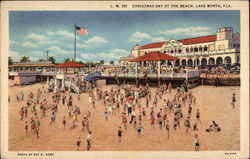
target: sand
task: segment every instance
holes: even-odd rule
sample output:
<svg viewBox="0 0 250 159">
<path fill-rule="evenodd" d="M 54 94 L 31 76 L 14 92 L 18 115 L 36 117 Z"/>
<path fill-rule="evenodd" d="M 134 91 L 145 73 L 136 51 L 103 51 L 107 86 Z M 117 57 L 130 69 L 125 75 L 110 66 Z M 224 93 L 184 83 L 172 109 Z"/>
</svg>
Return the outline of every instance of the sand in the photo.
<svg viewBox="0 0 250 159">
<path fill-rule="evenodd" d="M 77 95 L 73 95 L 74 101 L 73 105 L 78 105 L 84 114 L 89 110 L 92 114 L 91 130 L 93 131 L 93 138 L 92 151 L 194 151 L 194 132 L 192 131 L 186 134 L 183 124 L 187 114 L 187 105 L 184 109 L 184 118 L 180 121 L 181 129 L 174 130 L 170 129 L 170 140 L 167 139 L 167 133 L 165 129 L 160 130 L 157 124 L 155 129 L 151 129 L 149 118 L 150 110 L 146 108 L 147 120 L 143 122 L 142 138 L 138 139 L 136 136 L 136 131 L 132 126 L 128 125 L 128 130 L 124 131 L 121 144 L 117 142 L 117 131 L 119 126 L 121 126 L 121 119 L 120 115 L 110 117 L 108 122 L 104 120 L 104 106 L 97 102 L 95 110 L 88 102 L 88 93 L 82 93 L 80 102 L 77 99 Z M 191 90 L 197 99 L 197 103 L 193 108 L 191 119 L 191 125 L 195 122 L 195 117 L 196 109 L 200 110 L 202 124 L 198 124 L 198 133 L 201 144 L 200 151 L 236 151 L 240 150 L 240 87 L 226 87 L 200 86 Z M 25 100 L 17 102 L 15 97 L 18 92 L 23 91 L 26 95 L 26 100 L 28 92 L 32 91 L 36 95 L 38 88 L 47 85 L 44 83 L 39 83 L 27 86 L 13 86 L 9 87 L 9 91 L 11 98 L 9 105 L 9 151 L 76 151 L 76 141 L 80 135 L 82 142 L 80 149 L 82 151 L 86 151 L 86 140 L 87 132 L 81 132 L 81 123 L 79 120 L 77 129 L 70 130 L 71 123 L 71 119 L 68 119 L 68 109 L 66 105 L 59 104 L 59 110 L 57 114 L 56 124 L 53 126 L 49 126 L 51 111 L 47 112 L 47 117 L 41 120 L 40 135 L 40 139 L 36 140 L 36 136 L 29 132 L 28 136 L 25 135 L 24 122 L 20 120 L 19 115 L 20 108 L 26 104 Z M 208 133 L 204 131 L 211 123 L 213 119 L 217 122 L 223 131 L 216 133 L 217 132 Z M 158 109 L 162 104 L 164 99 L 172 98 L 176 90 L 173 90 L 172 94 L 165 94 L 159 103 Z M 234 108 L 230 105 L 233 91 L 236 93 L 236 107 Z M 63 131 L 62 120 L 63 116 L 67 116 L 67 128 Z M 50 101 L 52 93 L 42 95 L 41 99 L 45 98 Z M 171 126 L 173 126 L 173 114 L 168 117 Z M 110 89 L 112 85 L 101 87 L 104 89 Z M 144 107 L 145 100 L 143 98 L 142 105 Z M 83 115 L 82 113 L 78 118 L 81 120 Z M 26 121 L 30 121 L 30 117 Z"/>
</svg>

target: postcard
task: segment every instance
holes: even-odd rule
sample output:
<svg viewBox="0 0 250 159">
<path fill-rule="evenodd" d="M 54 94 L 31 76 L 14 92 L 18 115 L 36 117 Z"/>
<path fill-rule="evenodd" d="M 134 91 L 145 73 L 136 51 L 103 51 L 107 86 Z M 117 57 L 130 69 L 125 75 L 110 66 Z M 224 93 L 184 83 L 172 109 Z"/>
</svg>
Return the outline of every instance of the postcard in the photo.
<svg viewBox="0 0 250 159">
<path fill-rule="evenodd" d="M 1 158 L 140 158 L 249 158 L 249 42 L 248 1 L 50 1 L 3 1 L 1 5 L 1 137 Z"/>
</svg>

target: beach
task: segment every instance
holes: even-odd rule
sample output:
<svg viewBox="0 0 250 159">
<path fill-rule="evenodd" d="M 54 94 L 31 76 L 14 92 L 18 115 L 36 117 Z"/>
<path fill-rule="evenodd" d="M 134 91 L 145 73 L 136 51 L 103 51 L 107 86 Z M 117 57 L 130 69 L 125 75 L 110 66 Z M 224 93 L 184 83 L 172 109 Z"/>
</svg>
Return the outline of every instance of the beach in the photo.
<svg viewBox="0 0 250 159">
<path fill-rule="evenodd" d="M 145 107 L 145 98 L 141 100 L 142 107 L 146 109 L 146 120 L 142 120 L 142 137 L 137 139 L 137 132 L 132 125 L 128 125 L 128 130 L 123 130 L 122 143 L 117 143 L 117 131 L 119 126 L 122 126 L 121 121 L 121 113 L 109 117 L 107 122 L 104 118 L 104 110 L 105 108 L 101 102 L 96 102 L 95 110 L 88 101 L 88 93 L 81 93 L 79 102 L 77 98 L 77 94 L 73 94 L 73 106 L 76 105 L 80 107 L 81 113 L 78 117 L 77 128 L 71 130 L 70 127 L 72 122 L 68 115 L 68 108 L 60 102 L 58 108 L 55 125 L 49 126 L 51 110 L 46 113 L 46 119 L 41 119 L 40 134 L 40 138 L 36 140 L 36 136 L 29 131 L 28 136 L 25 135 L 25 121 L 30 121 L 30 116 L 21 121 L 19 114 L 21 107 L 26 106 L 27 95 L 32 91 L 35 97 L 39 88 L 46 87 L 46 83 L 40 83 L 24 86 L 12 86 L 11 81 L 9 84 L 9 96 L 11 97 L 8 108 L 9 110 L 9 151 L 76 151 L 76 142 L 79 136 L 82 141 L 79 151 L 86 151 L 86 143 L 87 131 L 81 132 L 81 120 L 88 110 L 91 112 L 91 127 L 93 139 L 92 147 L 92 151 L 194 151 L 194 131 L 190 130 L 187 134 L 185 132 L 184 121 L 187 116 L 187 112 L 188 106 L 183 108 L 184 116 L 180 121 L 181 129 L 177 128 L 176 131 L 172 129 L 173 121 L 173 113 L 168 116 L 171 128 L 170 133 L 170 137 L 168 140 L 166 129 L 159 130 L 157 123 L 154 129 L 151 128 L 150 121 L 150 109 Z M 195 121 L 195 113 L 198 108 L 200 112 L 201 125 L 199 122 L 197 132 L 200 142 L 200 151 L 240 151 L 240 86 L 230 87 L 199 86 L 190 90 L 197 99 L 197 101 L 193 108 L 192 114 L 190 120 L 192 126 Z M 221 132 L 206 132 L 205 130 L 211 125 L 213 120 L 220 126 Z M 158 103 L 157 112 L 163 104 L 163 99 L 171 99 L 174 95 L 177 89 L 173 89 L 171 94 L 164 94 L 162 99 Z M 25 99 L 22 101 L 17 101 L 15 96 L 22 91 L 25 93 Z M 53 93 L 43 93 L 40 99 L 46 99 L 50 102 Z M 236 105 L 233 109 L 231 103 L 233 91 L 236 96 Z M 63 130 L 62 120 L 64 115 L 67 120 L 67 125 L 65 130 Z M 117 85 L 104 85 L 101 89 L 108 90 Z M 153 98 L 155 93 L 156 88 L 151 88 Z M 149 104 L 150 107 L 152 106 L 152 100 Z"/>
</svg>

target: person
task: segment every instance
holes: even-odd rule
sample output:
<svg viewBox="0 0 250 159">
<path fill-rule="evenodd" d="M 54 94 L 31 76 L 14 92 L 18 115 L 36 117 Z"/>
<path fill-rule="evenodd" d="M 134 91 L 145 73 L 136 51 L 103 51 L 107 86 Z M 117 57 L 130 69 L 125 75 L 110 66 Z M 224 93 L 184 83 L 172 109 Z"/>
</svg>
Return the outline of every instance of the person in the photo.
<svg viewBox="0 0 250 159">
<path fill-rule="evenodd" d="M 62 122 L 63 126 L 63 130 L 65 130 L 66 126 L 66 119 L 64 115 Z"/>
<path fill-rule="evenodd" d="M 121 125 L 118 130 L 118 142 L 121 142 L 122 134 L 122 130 Z"/>
<path fill-rule="evenodd" d="M 107 108 L 105 108 L 104 115 L 106 121 L 108 121 L 108 112 Z"/>
<path fill-rule="evenodd" d="M 190 116 L 192 111 L 192 107 L 190 103 L 188 109 L 188 115 Z"/>
<path fill-rule="evenodd" d="M 155 95 L 153 103 L 153 106 L 157 107 L 157 105 L 158 99 L 156 95 Z"/>
<path fill-rule="evenodd" d="M 200 147 L 200 143 L 197 133 L 195 136 L 195 151 L 199 151 Z"/>
<path fill-rule="evenodd" d="M 127 130 L 127 117 L 125 111 L 122 116 L 122 124 L 124 125 L 124 129 Z"/>
<path fill-rule="evenodd" d="M 37 129 L 35 129 L 36 137 L 37 135 L 36 139 L 39 139 L 40 138 L 39 134 L 39 130 Z"/>
<path fill-rule="evenodd" d="M 92 132 L 90 130 L 87 137 L 87 150 L 90 151 L 91 150 L 92 142 L 92 134 L 91 136 Z"/>
<path fill-rule="evenodd" d="M 198 131 L 197 123 L 196 122 L 193 126 L 193 130 L 196 131 Z"/>
<path fill-rule="evenodd" d="M 76 143 L 77 147 L 77 151 L 79 151 L 81 142 L 80 137 L 78 137 L 78 139 Z"/>
<path fill-rule="evenodd" d="M 28 131 L 28 124 L 26 120 L 25 123 L 25 133 L 27 137 Z"/>
<path fill-rule="evenodd" d="M 40 120 L 37 119 L 37 124 L 36 122 L 37 128 L 38 132 L 39 131 L 41 123 Z"/>
<path fill-rule="evenodd" d="M 236 99 L 235 93 L 233 93 L 231 105 L 232 105 L 232 109 L 233 108 L 235 107 Z"/>
<path fill-rule="evenodd" d="M 146 119 L 146 112 L 144 107 L 142 110 L 142 114 L 145 121 Z"/>
<path fill-rule="evenodd" d="M 150 119 L 151 129 L 154 128 L 155 119 L 153 115 L 152 114 Z"/>
<path fill-rule="evenodd" d="M 169 130 L 170 132 L 169 120 L 167 120 L 166 123 L 166 129 L 168 136 L 167 138 L 169 139 Z"/>
<path fill-rule="evenodd" d="M 134 109 L 131 113 L 131 119 L 129 123 L 131 124 L 135 118 L 136 116 Z"/>
<path fill-rule="evenodd" d="M 188 117 L 185 121 L 184 125 L 186 126 L 186 132 L 187 134 L 189 127 L 190 129 L 190 126 L 189 115 Z"/>
<path fill-rule="evenodd" d="M 141 132 L 143 128 L 141 125 L 141 123 L 139 123 L 139 126 L 137 128 L 137 138 L 141 138 Z"/>
<path fill-rule="evenodd" d="M 56 116 L 54 112 L 52 112 L 51 120 L 50 125 L 53 123 L 54 125 L 55 123 Z"/>
<path fill-rule="evenodd" d="M 201 124 L 200 115 L 199 109 L 197 109 L 196 116 L 197 123 L 199 121 Z"/>
</svg>

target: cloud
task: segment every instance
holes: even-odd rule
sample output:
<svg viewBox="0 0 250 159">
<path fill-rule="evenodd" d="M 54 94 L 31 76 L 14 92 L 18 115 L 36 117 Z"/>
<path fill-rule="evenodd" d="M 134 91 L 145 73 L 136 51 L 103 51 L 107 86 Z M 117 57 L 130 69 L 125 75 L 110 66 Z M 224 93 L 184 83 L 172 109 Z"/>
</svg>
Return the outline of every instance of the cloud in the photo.
<svg viewBox="0 0 250 159">
<path fill-rule="evenodd" d="M 128 56 L 129 55 L 129 51 L 122 49 L 117 48 L 113 49 L 108 52 L 92 53 L 85 53 L 80 55 L 84 62 L 85 61 L 92 61 L 97 62 L 101 60 L 105 60 L 103 61 L 108 62 L 112 60 L 117 61 L 119 61 L 120 57 Z"/>
<path fill-rule="evenodd" d="M 10 40 L 9 44 L 12 45 L 20 45 L 20 43 L 16 41 Z"/>
<path fill-rule="evenodd" d="M 210 34 L 210 28 L 206 27 L 196 26 L 198 27 L 191 27 L 177 28 L 168 30 L 160 31 L 159 32 L 159 33 L 169 35 L 182 35 L 197 36 L 201 36 Z"/>
<path fill-rule="evenodd" d="M 21 45 L 21 46 L 26 47 L 30 47 L 34 48 L 39 47 L 38 45 L 31 42 L 23 42 Z"/>
<path fill-rule="evenodd" d="M 33 48 L 39 47 L 40 46 L 32 42 L 28 41 L 22 42 L 14 41 L 10 40 L 10 45 L 16 45 L 24 47 L 28 47 Z"/>
<path fill-rule="evenodd" d="M 151 37 L 149 34 L 141 32 L 136 32 L 132 34 L 131 34 L 129 38 L 129 42 L 136 42 L 134 43 L 142 42 L 142 41 L 150 39 Z"/>
<path fill-rule="evenodd" d="M 16 51 L 14 51 L 10 49 L 9 52 L 9 56 L 15 61 L 19 61 L 20 59 L 23 55 L 20 53 Z"/>
<path fill-rule="evenodd" d="M 158 42 L 167 41 L 167 39 L 163 37 L 155 37 L 150 40 L 153 42 Z"/>
<path fill-rule="evenodd" d="M 60 56 L 61 55 L 65 55 L 72 54 L 73 56 L 73 52 L 71 51 L 69 51 L 65 50 L 58 46 L 52 46 L 45 49 L 49 51 L 49 53 L 54 54 L 56 54 Z"/>
<path fill-rule="evenodd" d="M 63 36 L 69 38 L 74 38 L 74 34 L 66 30 L 58 30 L 60 31 L 52 32 L 47 32 L 48 35 L 56 35 Z"/>
<path fill-rule="evenodd" d="M 32 51 L 31 54 L 37 56 L 41 56 L 39 57 L 44 56 L 45 57 L 46 56 L 45 52 L 41 51 Z"/>
<path fill-rule="evenodd" d="M 92 44 L 105 44 L 109 42 L 106 40 L 106 39 L 99 36 L 93 36 L 93 37 L 89 39 L 86 41 L 85 40 L 85 44 L 91 45 Z"/>
<path fill-rule="evenodd" d="M 26 38 L 29 39 L 39 42 L 41 41 L 45 41 L 48 40 L 48 37 L 43 35 L 40 35 L 35 33 L 32 33 L 28 34 Z"/>
</svg>

